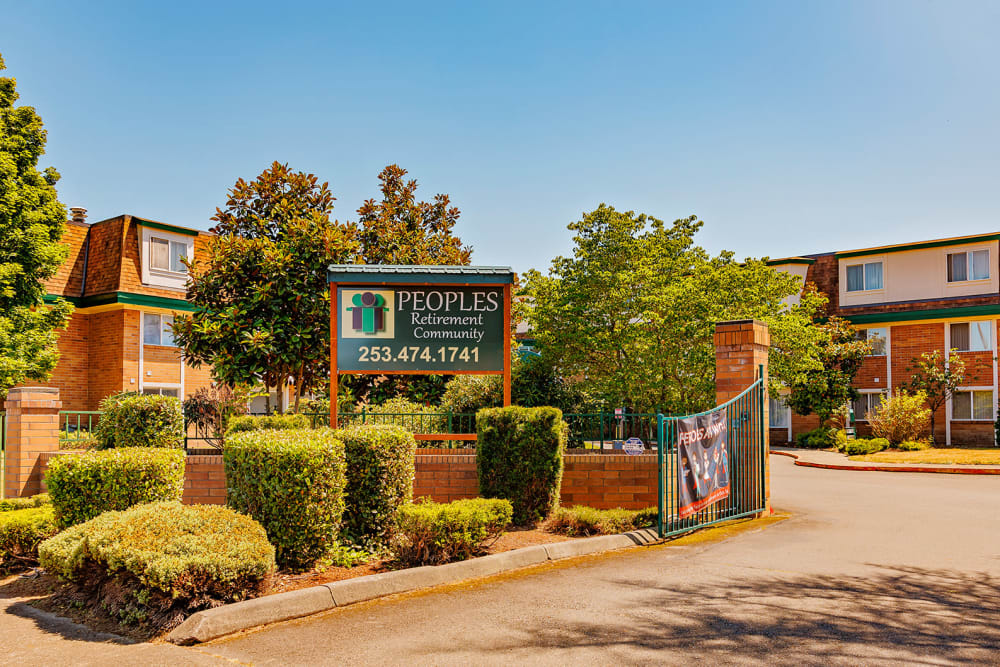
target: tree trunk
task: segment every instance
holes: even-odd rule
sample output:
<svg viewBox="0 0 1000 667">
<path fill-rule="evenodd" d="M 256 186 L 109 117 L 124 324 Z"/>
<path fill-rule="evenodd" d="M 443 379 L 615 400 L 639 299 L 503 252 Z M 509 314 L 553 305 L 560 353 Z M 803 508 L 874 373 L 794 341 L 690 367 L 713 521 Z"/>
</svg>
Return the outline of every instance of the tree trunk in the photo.
<svg viewBox="0 0 1000 667">
<path fill-rule="evenodd" d="M 303 361 L 295 378 L 295 387 L 294 406 L 293 410 L 295 413 L 299 413 L 299 408 L 301 393 L 301 389 L 303 385 L 303 377 L 305 362 Z"/>
</svg>

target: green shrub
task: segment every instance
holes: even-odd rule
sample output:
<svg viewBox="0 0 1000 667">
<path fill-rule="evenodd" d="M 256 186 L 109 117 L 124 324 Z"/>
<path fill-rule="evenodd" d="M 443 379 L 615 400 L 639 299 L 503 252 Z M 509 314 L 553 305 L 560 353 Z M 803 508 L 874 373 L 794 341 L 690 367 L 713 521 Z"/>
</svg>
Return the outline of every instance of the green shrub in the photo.
<svg viewBox="0 0 1000 667">
<path fill-rule="evenodd" d="M 283 415 L 248 415 L 234 416 L 229 419 L 226 434 L 227 438 L 231 434 L 262 430 L 286 430 L 309 429 L 312 425 L 312 421 L 309 416 L 301 414 L 287 414 Z"/>
<path fill-rule="evenodd" d="M 815 429 L 801 433 L 796 438 L 796 446 L 809 449 L 827 449 L 836 445 L 835 436 L 836 430 L 828 427 L 822 426 Z"/>
<path fill-rule="evenodd" d="M 74 451 L 100 449 L 97 438 L 89 434 L 83 434 L 78 437 L 66 439 L 60 439 L 58 447 L 60 451 Z"/>
<path fill-rule="evenodd" d="M 560 487 L 563 470 L 563 456 L 568 429 L 559 410 L 555 408 L 534 408 L 507 407 L 481 410 L 477 415 L 477 466 L 480 494 L 486 498 L 504 498 L 510 500 L 514 510 L 513 519 L 516 525 L 526 525 L 545 518 L 558 507 Z"/>
<path fill-rule="evenodd" d="M 863 455 L 870 454 L 885 450 L 889 447 L 889 441 L 883 438 L 875 438 L 871 439 L 857 439 L 852 441 L 848 441 L 844 451 L 849 456 Z"/>
<path fill-rule="evenodd" d="M 415 468 L 416 442 L 412 433 L 399 426 L 359 425 L 337 431 L 337 437 L 343 442 L 346 459 L 346 487 L 347 505 L 344 513 L 343 532 L 354 543 L 370 548 L 385 546 L 394 532 L 400 508 L 411 502 Z"/>
<path fill-rule="evenodd" d="M 169 500 L 182 500 L 186 456 L 183 451 L 170 449 L 123 448 L 57 456 L 50 460 L 46 479 L 58 526 L 62 528 L 87 521 L 106 511 L 126 509 L 137 504 Z"/>
<path fill-rule="evenodd" d="M 41 563 L 46 570 L 78 585 L 97 604 L 126 621 L 156 620 L 161 627 L 177 625 L 186 614 L 222 603 L 244 599 L 266 592 L 274 567 L 274 549 L 268 542 L 264 529 L 256 522 L 225 507 L 209 505 L 184 506 L 177 502 L 161 502 L 137 506 L 120 512 L 107 512 L 92 520 L 75 526 L 43 542 L 38 549 Z"/>
<path fill-rule="evenodd" d="M 498 407 L 503 405 L 503 377 L 498 375 L 474 375 L 462 374 L 454 377 L 447 383 L 440 404 L 441 411 L 445 412 L 450 411 L 454 413 L 475 413 L 479 410 L 485 408 Z"/>
<path fill-rule="evenodd" d="M 42 505 L 0 512 L 0 572 L 5 573 L 34 566 L 38 561 L 38 547 L 39 543 L 55 534 L 57 530 L 52 505 Z"/>
<path fill-rule="evenodd" d="M 873 435 L 886 439 L 894 445 L 907 441 L 919 440 L 929 435 L 930 421 L 930 409 L 926 407 L 926 393 L 920 392 L 910 395 L 903 390 L 890 397 L 883 396 L 880 405 L 868 412 L 867 418 Z"/>
<path fill-rule="evenodd" d="M 295 569 L 308 569 L 336 546 L 345 506 L 345 455 L 343 443 L 330 428 L 289 430 L 261 430 L 233 433 L 228 437 L 223 456 L 229 506 L 259 521 L 264 527 L 271 542 L 275 545 L 277 562 L 280 566 Z"/>
<path fill-rule="evenodd" d="M 377 405 L 371 405 L 363 406 L 365 423 L 401 426 L 413 433 L 441 433 L 446 427 L 446 418 L 441 415 L 440 408 L 425 406 L 421 404 L 412 402 L 404 398 L 394 398 Z M 356 415 L 353 424 L 361 423 L 361 417 Z"/>
<path fill-rule="evenodd" d="M 29 508 L 34 508 L 52 504 L 48 494 L 43 493 L 24 498 L 12 498 L 0 500 L 0 513 Z"/>
<path fill-rule="evenodd" d="M 839 451 L 844 452 L 847 445 L 850 441 L 845 430 L 843 429 L 838 429 L 834 435 L 834 444 Z"/>
<path fill-rule="evenodd" d="M 910 440 L 899 443 L 895 446 L 902 451 L 918 451 L 927 449 L 931 446 L 928 442 L 919 440 Z"/>
<path fill-rule="evenodd" d="M 184 444 L 184 420 L 181 402 L 175 397 L 139 394 L 132 392 L 123 392 L 106 397 L 100 404 L 101 417 L 94 429 L 97 449 L 123 448 L 128 447 L 182 448 Z"/>
<path fill-rule="evenodd" d="M 575 506 L 568 508 L 558 508 L 546 522 L 544 527 L 548 531 L 573 536 L 582 536 L 616 534 L 654 526 L 657 519 L 657 509 L 653 507 L 642 510 L 612 509 L 602 510 L 584 506 Z"/>
<path fill-rule="evenodd" d="M 400 561 L 409 565 L 430 565 L 465 559 L 483 553 L 485 541 L 497 539 L 509 525 L 514 510 L 508 500 L 475 498 L 445 503 L 424 502 L 407 505 L 401 508 L 398 519 L 398 533 L 394 545 L 395 554 Z"/>
</svg>

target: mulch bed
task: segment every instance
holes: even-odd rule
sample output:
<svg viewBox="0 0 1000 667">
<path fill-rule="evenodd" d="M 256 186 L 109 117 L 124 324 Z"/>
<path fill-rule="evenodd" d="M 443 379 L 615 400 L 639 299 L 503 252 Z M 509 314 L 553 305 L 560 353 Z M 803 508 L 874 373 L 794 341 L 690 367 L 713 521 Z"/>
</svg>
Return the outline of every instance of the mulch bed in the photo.
<svg viewBox="0 0 1000 667">
<path fill-rule="evenodd" d="M 0 580 L 0 598 L 17 599 L 40 609 L 69 619 L 96 631 L 115 634 L 140 642 L 161 640 L 167 631 L 149 624 L 137 624 L 123 625 L 99 603 L 93 603 L 74 585 L 60 583 L 55 576 L 38 571 L 22 575 L 12 575 Z M 266 596 L 363 576 L 399 569 L 392 561 L 383 559 L 369 562 L 352 568 L 334 567 L 300 573 L 280 571 L 274 576 L 271 587 Z M 488 547 L 484 555 L 499 553 L 529 546 L 565 541 L 573 538 L 535 528 L 529 529 L 513 528 Z"/>
</svg>

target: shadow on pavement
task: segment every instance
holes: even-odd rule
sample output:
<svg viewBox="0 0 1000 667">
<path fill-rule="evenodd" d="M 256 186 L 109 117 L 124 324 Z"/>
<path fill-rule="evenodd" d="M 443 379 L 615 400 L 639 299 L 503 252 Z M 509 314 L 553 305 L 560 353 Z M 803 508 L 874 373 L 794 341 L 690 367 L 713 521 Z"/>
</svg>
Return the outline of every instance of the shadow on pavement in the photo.
<svg viewBox="0 0 1000 667">
<path fill-rule="evenodd" d="M 877 566 L 877 574 L 865 578 L 801 576 L 778 578 L 763 571 L 758 581 L 721 581 L 650 589 L 647 582 L 623 579 L 611 583 L 632 587 L 637 608 L 662 608 L 662 615 L 654 620 L 647 612 L 601 622 L 558 622 L 552 626 L 522 630 L 520 641 L 507 648 L 529 650 L 533 647 L 607 649 L 612 656 L 616 647 L 634 652 L 655 651 L 668 660 L 672 651 L 694 653 L 702 659 L 727 662 L 746 658 L 772 662 L 810 664 L 855 659 L 862 656 L 877 657 L 880 663 L 917 663 L 944 660 L 996 664 L 1000 650 L 1000 578 L 991 575 L 905 567 Z"/>
</svg>

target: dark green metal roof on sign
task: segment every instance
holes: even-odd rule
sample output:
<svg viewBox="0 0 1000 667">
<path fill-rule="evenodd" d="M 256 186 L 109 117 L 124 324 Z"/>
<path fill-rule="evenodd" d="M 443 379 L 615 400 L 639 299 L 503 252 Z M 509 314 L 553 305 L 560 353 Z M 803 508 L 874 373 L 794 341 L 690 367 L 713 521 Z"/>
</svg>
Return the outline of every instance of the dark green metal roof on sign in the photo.
<svg viewBox="0 0 1000 667">
<path fill-rule="evenodd" d="M 329 265 L 328 270 L 328 281 L 335 283 L 404 284 L 427 283 L 452 284 L 513 284 L 514 272 L 510 267 L 492 266 L 426 265 L 359 265 Z"/>
</svg>

